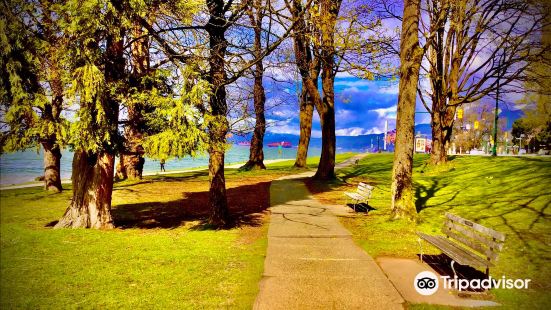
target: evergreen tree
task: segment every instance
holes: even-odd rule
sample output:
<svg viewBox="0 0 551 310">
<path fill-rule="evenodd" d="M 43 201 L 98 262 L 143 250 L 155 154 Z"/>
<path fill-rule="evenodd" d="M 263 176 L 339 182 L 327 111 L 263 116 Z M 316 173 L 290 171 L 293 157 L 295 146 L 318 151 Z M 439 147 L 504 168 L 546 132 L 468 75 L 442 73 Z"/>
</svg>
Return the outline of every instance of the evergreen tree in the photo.
<svg viewBox="0 0 551 310">
<path fill-rule="evenodd" d="M 65 34 L 58 26 L 59 17 L 53 12 L 60 4 L 55 1 L 3 1 L 0 21 L 1 85 L 0 95 L 3 112 L 3 130 L 1 138 L 1 152 L 21 151 L 34 147 L 42 147 L 44 154 L 44 188 L 57 193 L 62 190 L 60 172 L 61 149 L 66 145 L 68 124 L 62 114 L 66 72 L 66 56 L 64 47 L 67 41 Z"/>
</svg>

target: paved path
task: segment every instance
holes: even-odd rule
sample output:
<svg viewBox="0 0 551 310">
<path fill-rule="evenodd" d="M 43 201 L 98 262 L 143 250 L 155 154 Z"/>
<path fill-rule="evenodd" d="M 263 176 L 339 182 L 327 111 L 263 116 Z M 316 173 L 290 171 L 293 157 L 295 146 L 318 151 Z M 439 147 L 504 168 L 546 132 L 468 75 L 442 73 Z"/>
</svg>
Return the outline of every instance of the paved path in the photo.
<svg viewBox="0 0 551 310">
<path fill-rule="evenodd" d="M 312 175 L 311 171 L 302 174 L 284 177 L 273 182 L 270 189 L 271 203 L 271 217 L 268 235 L 268 246 L 263 278 L 260 283 L 260 291 L 253 308 L 261 309 L 402 309 L 402 298 L 372 258 L 354 243 L 349 232 L 340 223 L 335 214 L 345 212 L 344 206 L 332 206 L 322 205 L 311 196 L 301 179 Z M 337 166 L 341 168 L 355 162 L 355 157 Z"/>
</svg>

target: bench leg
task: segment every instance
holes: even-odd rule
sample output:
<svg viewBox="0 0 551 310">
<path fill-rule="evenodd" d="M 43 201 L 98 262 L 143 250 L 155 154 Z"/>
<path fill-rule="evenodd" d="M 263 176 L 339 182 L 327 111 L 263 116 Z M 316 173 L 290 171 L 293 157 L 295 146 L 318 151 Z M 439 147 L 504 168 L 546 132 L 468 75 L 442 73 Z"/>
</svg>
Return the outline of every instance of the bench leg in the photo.
<svg viewBox="0 0 551 310">
<path fill-rule="evenodd" d="M 418 242 L 420 249 L 420 260 L 422 264 L 423 262 L 423 255 L 422 240 L 421 238 L 418 238 Z"/>
<path fill-rule="evenodd" d="M 454 279 L 457 279 L 457 275 L 454 267 L 455 262 L 452 258 L 451 267 L 454 274 Z M 456 280 L 456 284 L 457 286 L 457 282 Z"/>
</svg>

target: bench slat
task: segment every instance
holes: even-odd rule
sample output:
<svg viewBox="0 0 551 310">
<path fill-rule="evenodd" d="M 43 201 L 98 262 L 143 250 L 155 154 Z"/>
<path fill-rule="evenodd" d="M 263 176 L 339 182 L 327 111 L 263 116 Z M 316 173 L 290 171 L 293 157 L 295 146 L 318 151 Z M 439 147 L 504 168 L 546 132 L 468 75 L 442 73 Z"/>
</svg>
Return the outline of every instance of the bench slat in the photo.
<svg viewBox="0 0 551 310">
<path fill-rule="evenodd" d="M 484 247 L 470 239 L 467 238 L 444 227 L 443 229 L 442 229 L 445 234 L 454 239 L 476 251 L 484 255 L 492 260 L 494 260 L 497 258 L 497 254 L 492 251 L 491 250 Z"/>
<path fill-rule="evenodd" d="M 488 239 L 492 237 L 485 235 L 479 234 L 475 231 L 471 230 L 466 226 L 460 225 L 455 222 L 451 221 L 446 221 L 445 228 L 452 229 L 450 230 L 455 230 L 466 236 L 476 240 L 485 245 L 488 249 L 492 249 L 493 252 L 501 251 L 503 247 L 503 243 Z"/>
<path fill-rule="evenodd" d="M 478 267 L 494 267 L 493 263 L 484 259 L 452 242 L 445 237 L 441 236 L 433 236 L 418 232 L 417 234 L 423 239 L 440 249 L 444 253 L 458 263 L 462 265 L 468 265 Z"/>
<path fill-rule="evenodd" d="M 450 213 L 446 213 L 446 217 L 451 220 L 472 228 L 473 229 L 480 232 L 490 236 L 495 239 L 503 242 L 505 239 L 505 235 L 499 232 L 481 225 L 465 219 Z"/>
<path fill-rule="evenodd" d="M 364 196 L 359 195 L 358 193 L 346 192 L 344 194 L 351 198 L 355 200 L 366 200 Z"/>
</svg>

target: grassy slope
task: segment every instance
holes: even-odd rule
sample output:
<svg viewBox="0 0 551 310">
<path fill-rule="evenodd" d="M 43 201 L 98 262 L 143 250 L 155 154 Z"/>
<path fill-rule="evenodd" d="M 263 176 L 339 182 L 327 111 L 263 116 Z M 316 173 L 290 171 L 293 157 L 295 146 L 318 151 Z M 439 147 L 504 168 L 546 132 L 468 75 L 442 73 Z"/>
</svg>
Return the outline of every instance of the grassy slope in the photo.
<svg viewBox="0 0 551 310">
<path fill-rule="evenodd" d="M 341 219 L 346 227 L 351 230 L 357 242 L 372 256 L 390 256 L 415 258 L 419 251 L 415 230 L 439 235 L 445 212 L 450 212 L 493 228 L 506 234 L 507 239 L 497 265 L 490 273 L 495 277 L 505 275 L 509 278 L 532 278 L 532 285 L 529 291 L 507 290 L 493 290 L 497 300 L 510 308 L 551 308 L 551 269 L 548 265 L 551 261 L 551 211 L 548 207 L 551 203 L 551 158 L 519 157 L 458 157 L 453 159 L 447 167 L 435 169 L 425 165 L 426 156 L 415 156 L 414 174 L 416 205 L 420 211 L 420 223 L 416 225 L 388 221 L 390 210 L 390 186 L 392 163 L 392 155 L 370 155 L 362 160 L 358 166 L 342 170 L 339 175 L 347 184 L 336 182 L 329 185 L 311 183 L 310 188 L 318 193 L 316 197 L 332 202 L 344 203 L 343 190 L 351 190 L 358 181 L 365 181 L 376 186 L 370 205 L 378 209 L 367 216 Z M 436 248 L 424 247 L 435 254 L 440 253 Z"/>
<path fill-rule="evenodd" d="M 70 198 L 70 187 L 61 194 L 48 194 L 37 188 L 0 191 L 0 308 L 195 308 L 250 308 L 258 291 L 258 282 L 262 274 L 267 240 L 266 218 L 258 214 L 269 205 L 269 180 L 294 172 L 290 167 L 293 161 L 272 164 L 267 171 L 238 172 L 234 170 L 227 171 L 229 201 L 235 213 L 244 215 L 240 226 L 234 229 L 214 231 L 200 224 L 205 214 L 208 185 L 208 175 L 204 172 L 197 172 L 147 177 L 140 182 L 120 182 L 115 185 L 113 200 L 115 221 L 122 227 L 109 231 L 85 230 L 54 230 L 45 226 L 62 216 Z M 337 161 L 347 159 L 351 154 L 338 155 Z M 313 167 L 319 159 L 311 158 L 308 163 Z"/>
</svg>

